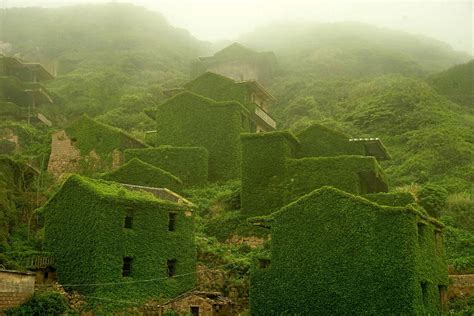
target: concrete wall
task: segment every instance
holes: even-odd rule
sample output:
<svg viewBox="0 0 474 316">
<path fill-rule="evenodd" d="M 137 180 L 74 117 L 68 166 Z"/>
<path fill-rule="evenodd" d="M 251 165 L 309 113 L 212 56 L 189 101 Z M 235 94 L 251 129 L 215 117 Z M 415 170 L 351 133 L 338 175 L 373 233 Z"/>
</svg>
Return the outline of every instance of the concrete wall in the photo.
<svg viewBox="0 0 474 316">
<path fill-rule="evenodd" d="M 0 272 L 0 310 L 20 305 L 33 295 L 34 291 L 35 279 L 35 274 L 31 272 L 21 272 L 15 271 L 5 270 Z"/>
</svg>

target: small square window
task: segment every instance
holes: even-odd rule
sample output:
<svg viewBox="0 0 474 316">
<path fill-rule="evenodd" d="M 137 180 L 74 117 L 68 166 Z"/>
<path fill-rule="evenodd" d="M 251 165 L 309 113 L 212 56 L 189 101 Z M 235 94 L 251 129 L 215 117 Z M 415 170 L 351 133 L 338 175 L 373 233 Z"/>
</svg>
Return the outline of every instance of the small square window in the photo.
<svg viewBox="0 0 474 316">
<path fill-rule="evenodd" d="M 167 271 L 168 277 L 172 277 L 176 275 L 176 259 L 170 259 L 168 260 L 167 261 Z"/>
<path fill-rule="evenodd" d="M 131 210 L 127 211 L 124 222 L 124 228 L 126 228 L 131 229 L 133 225 L 133 214 Z"/>
<path fill-rule="evenodd" d="M 168 230 L 171 231 L 175 231 L 176 227 L 176 222 L 177 214 L 175 213 L 169 213 Z"/>
<path fill-rule="evenodd" d="M 259 268 L 261 269 L 265 269 L 269 267 L 271 262 L 270 259 L 259 259 Z"/>
<path fill-rule="evenodd" d="M 131 276 L 132 268 L 132 263 L 133 259 L 130 257 L 125 257 L 123 258 L 122 275 L 124 277 L 129 277 Z"/>
</svg>

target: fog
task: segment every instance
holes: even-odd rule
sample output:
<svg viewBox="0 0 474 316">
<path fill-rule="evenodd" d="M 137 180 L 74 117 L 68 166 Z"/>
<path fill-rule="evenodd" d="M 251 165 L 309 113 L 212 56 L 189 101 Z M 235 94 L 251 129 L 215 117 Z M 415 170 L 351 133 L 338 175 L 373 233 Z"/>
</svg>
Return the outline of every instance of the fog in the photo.
<svg viewBox="0 0 474 316">
<path fill-rule="evenodd" d="M 357 21 L 428 36 L 445 42 L 451 45 L 454 49 L 474 54 L 473 19 L 474 11 L 472 1 L 455 1 L 443 0 L 439 1 L 383 0 L 339 0 L 327 1 L 305 0 L 136 0 L 134 1 L 113 1 L 117 2 L 130 2 L 162 13 L 172 25 L 186 29 L 199 39 L 209 41 L 234 40 L 241 34 L 250 32 L 260 25 L 265 25 L 277 21 L 309 21 L 322 22 Z M 0 0 L 0 7 L 31 6 L 53 7 L 83 3 L 103 3 L 111 1 L 94 0 Z"/>
</svg>

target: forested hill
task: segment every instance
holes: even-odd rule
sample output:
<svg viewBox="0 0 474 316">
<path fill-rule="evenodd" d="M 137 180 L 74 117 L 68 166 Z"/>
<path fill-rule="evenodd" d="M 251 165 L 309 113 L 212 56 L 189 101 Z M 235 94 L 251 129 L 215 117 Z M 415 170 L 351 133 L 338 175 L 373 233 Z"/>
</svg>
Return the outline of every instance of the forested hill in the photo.
<svg viewBox="0 0 474 316">
<path fill-rule="evenodd" d="M 10 55 L 17 54 L 30 61 L 39 61 L 48 67 L 57 69 L 58 78 L 47 86 L 55 96 L 56 108 L 49 115 L 58 119 L 69 119 L 83 113 L 96 116 L 111 110 L 116 110 L 115 116 L 120 116 L 124 114 L 122 110 L 132 103 L 137 104 L 139 111 L 141 104 L 155 102 L 160 96 L 160 92 L 163 86 L 174 86 L 188 79 L 190 62 L 196 57 L 205 54 L 207 44 L 196 39 L 186 30 L 176 28 L 168 24 L 164 17 L 158 13 L 130 4 L 111 4 L 74 6 L 51 9 L 39 8 L 16 8 L 0 10 L 1 21 L 0 28 L 0 41 L 11 44 Z M 142 122 L 144 116 L 135 119 Z"/>
<path fill-rule="evenodd" d="M 454 51 L 448 44 L 430 38 L 364 24 L 346 22 L 344 23 L 328 23 L 316 24 L 288 23 L 271 25 L 259 28 L 254 32 L 241 36 L 241 41 L 250 47 L 260 50 L 270 50 L 275 52 L 283 66 L 294 71 L 310 73 L 320 78 L 338 76 L 357 77 L 387 73 L 398 73 L 408 75 L 421 75 L 425 73 L 441 71 L 453 65 L 465 62 L 470 58 L 469 54 Z"/>
<path fill-rule="evenodd" d="M 435 89 L 441 94 L 446 96 L 453 101 L 464 106 L 466 110 L 474 112 L 474 60 L 472 60 L 467 63 L 452 67 L 442 72 L 430 76 L 428 80 Z"/>
</svg>

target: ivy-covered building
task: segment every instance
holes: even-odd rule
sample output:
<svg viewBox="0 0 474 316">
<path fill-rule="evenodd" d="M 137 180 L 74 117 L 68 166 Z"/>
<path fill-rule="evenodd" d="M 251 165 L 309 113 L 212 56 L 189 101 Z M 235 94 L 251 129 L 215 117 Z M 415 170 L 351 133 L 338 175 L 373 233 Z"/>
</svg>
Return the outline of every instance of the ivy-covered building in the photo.
<svg viewBox="0 0 474 316">
<path fill-rule="evenodd" d="M 59 177 L 66 173 L 80 172 L 84 174 L 90 174 L 96 172 L 107 171 L 118 168 L 123 163 L 123 153 L 125 149 L 132 148 L 146 148 L 149 146 L 138 140 L 119 129 L 98 122 L 84 115 L 70 123 L 64 130 L 60 130 L 52 134 L 51 153 L 48 165 L 48 171 L 52 173 L 55 177 Z"/>
<path fill-rule="evenodd" d="M 271 234 L 270 256 L 263 257 L 251 272 L 250 303 L 252 315 L 436 315 L 444 311 L 448 281 L 442 238 L 442 224 L 427 215 L 425 211 L 413 205 L 413 198 L 408 194 L 379 193 L 361 197 L 330 187 L 322 187 L 300 198 L 268 216 L 257 217 L 252 220 L 255 224 L 270 228 Z"/>
<path fill-rule="evenodd" d="M 51 96 L 41 83 L 41 82 L 53 79 L 55 77 L 38 63 L 26 63 L 16 58 L 0 55 L 0 117 L 6 119 L 25 120 L 29 123 L 36 122 L 41 122 L 49 126 L 53 124 L 41 111 L 41 106 L 45 104 L 50 104 L 53 102 Z"/>
<path fill-rule="evenodd" d="M 126 184 L 148 187 L 159 188 L 166 188 L 175 192 L 181 192 L 183 187 L 182 180 L 170 173 L 164 170 L 142 161 L 137 158 L 133 158 L 115 170 L 102 174 L 101 178 L 105 180 Z"/>
<path fill-rule="evenodd" d="M 390 159 L 380 139 L 372 138 L 365 139 L 359 138 L 355 139 L 341 133 L 333 131 L 320 125 L 315 124 L 300 132 L 295 135 L 286 131 L 242 135 L 242 162 L 241 173 L 242 177 L 241 198 L 242 209 L 247 213 L 258 214 L 268 214 L 293 201 L 303 195 L 323 186 L 331 186 L 356 195 L 371 193 L 384 192 L 389 191 L 384 175 L 378 160 Z"/>
<path fill-rule="evenodd" d="M 196 252 L 194 241 L 193 211 L 190 206 L 161 200 L 149 193 L 132 191 L 116 183 L 99 180 L 94 180 L 76 175 L 71 175 L 60 189 L 41 210 L 45 223 L 45 248 L 54 254 L 57 280 L 67 288 L 77 290 L 88 296 L 120 301 L 124 300 L 142 302 L 149 299 L 172 298 L 193 288 L 195 284 Z"/>
<path fill-rule="evenodd" d="M 269 81 L 277 67 L 276 55 L 272 52 L 256 52 L 238 43 L 234 43 L 217 52 L 213 56 L 201 57 L 192 65 L 192 75 L 197 76 L 207 71 L 213 72 L 233 79 L 237 81 L 252 80 L 256 80 L 264 83 Z"/>
<path fill-rule="evenodd" d="M 267 111 L 275 99 L 260 83 L 255 80 L 235 81 L 234 79 L 226 77 L 222 75 L 211 72 L 206 72 L 185 84 L 182 88 L 167 90 L 164 94 L 171 96 L 187 91 L 209 98 L 215 101 L 224 101 L 228 102 L 233 101 L 238 102 L 248 109 L 250 122 L 250 132 L 256 132 L 271 131 L 276 128 L 276 122 Z"/>
</svg>

